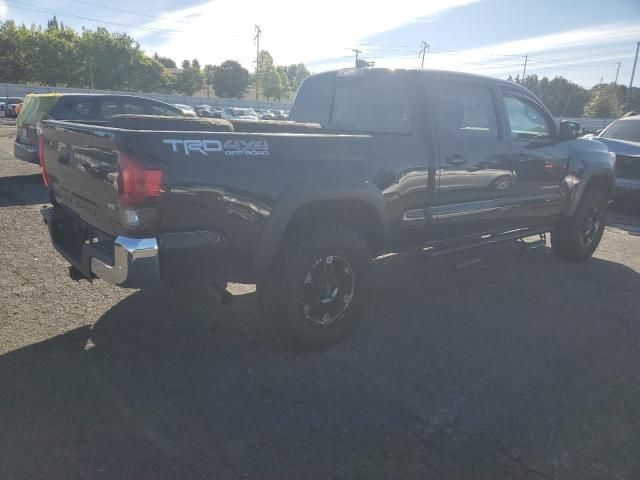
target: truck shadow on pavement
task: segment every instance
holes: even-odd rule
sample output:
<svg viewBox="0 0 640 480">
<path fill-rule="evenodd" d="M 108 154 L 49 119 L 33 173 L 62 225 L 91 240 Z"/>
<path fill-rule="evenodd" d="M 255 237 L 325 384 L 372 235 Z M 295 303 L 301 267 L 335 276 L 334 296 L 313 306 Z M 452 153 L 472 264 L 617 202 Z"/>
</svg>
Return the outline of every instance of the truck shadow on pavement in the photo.
<svg viewBox="0 0 640 480">
<path fill-rule="evenodd" d="M 489 253 L 484 262 L 458 273 L 441 261 L 418 262 L 406 254 L 377 261 L 378 292 L 366 319 L 350 339 L 326 351 L 300 355 L 285 347 L 256 314 L 254 293 L 237 297 L 234 304 L 197 315 L 178 314 L 156 293 L 136 292 L 109 310 L 94 324 L 0 356 L 0 478 L 117 478 L 121 479 L 252 478 L 582 478 L 599 471 L 603 478 L 629 477 L 640 468 L 638 358 L 640 354 L 638 318 L 640 274 L 625 266 L 597 259 L 578 265 L 557 262 L 546 249 L 523 255 L 511 248 Z"/>
<path fill-rule="evenodd" d="M 0 177 L 0 207 L 7 207 L 37 204 L 44 204 L 50 202 L 48 192 L 44 186 L 41 174 L 34 174 L 30 175 L 23 175 L 4 177 Z"/>
</svg>

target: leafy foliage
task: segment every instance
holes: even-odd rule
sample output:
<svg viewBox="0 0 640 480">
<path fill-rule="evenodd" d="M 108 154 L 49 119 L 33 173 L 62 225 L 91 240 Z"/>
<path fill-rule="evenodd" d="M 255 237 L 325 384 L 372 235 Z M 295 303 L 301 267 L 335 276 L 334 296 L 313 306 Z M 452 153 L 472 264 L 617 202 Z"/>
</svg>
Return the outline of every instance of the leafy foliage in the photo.
<svg viewBox="0 0 640 480">
<path fill-rule="evenodd" d="M 175 84 L 176 90 L 187 95 L 192 95 L 197 92 L 200 91 L 204 84 L 204 75 L 200 68 L 200 64 L 196 58 L 190 64 L 189 60 L 182 61 L 182 70 L 177 75 Z"/>
<path fill-rule="evenodd" d="M 631 97 L 627 96 L 628 88 L 622 85 L 608 84 L 599 84 L 588 90 L 560 76 L 550 79 L 546 77 L 540 79 L 534 74 L 522 79 L 518 75 L 514 80 L 511 76 L 507 79 L 526 87 L 539 97 L 549 109 L 554 116 L 565 117 L 578 117 L 583 116 L 607 118 L 615 118 L 627 111 L 640 109 L 640 96 L 637 88 L 633 88 Z"/>
<path fill-rule="evenodd" d="M 252 80 L 250 73 L 236 61 L 227 60 L 219 66 L 207 65 L 202 69 L 198 59 L 184 60 L 178 70 L 174 60 L 155 53 L 151 56 L 146 55 L 135 40 L 127 34 L 109 32 L 105 27 L 93 30 L 83 29 L 80 33 L 65 26 L 54 17 L 47 22 L 47 28 L 19 26 L 11 19 L 0 23 L 0 82 L 13 83 L 33 83 L 54 86 L 168 93 L 178 92 L 191 96 L 206 86 L 208 94 L 212 87 L 217 96 L 239 98 L 245 95 Z M 293 94 L 304 77 L 310 74 L 303 64 L 276 67 L 270 54 L 263 50 L 260 61 L 264 95 L 269 98 L 281 99 Z"/>
<path fill-rule="evenodd" d="M 227 60 L 217 67 L 213 67 L 213 86 L 216 96 L 228 98 L 242 98 L 246 92 L 250 82 L 250 76 L 248 71 L 237 62 L 232 60 Z"/>
<path fill-rule="evenodd" d="M 600 117 L 613 118 L 621 116 L 623 113 L 623 106 L 621 102 L 615 85 L 597 85 L 594 89 L 594 91 L 589 102 L 584 109 L 585 115 L 592 117 Z"/>
<path fill-rule="evenodd" d="M 260 90 L 263 95 L 268 99 L 274 98 L 278 100 L 289 97 L 295 93 L 301 81 L 310 73 L 303 64 L 293 64 L 288 66 L 275 66 L 273 59 L 269 52 L 264 50 L 259 53 L 259 70 Z"/>
</svg>

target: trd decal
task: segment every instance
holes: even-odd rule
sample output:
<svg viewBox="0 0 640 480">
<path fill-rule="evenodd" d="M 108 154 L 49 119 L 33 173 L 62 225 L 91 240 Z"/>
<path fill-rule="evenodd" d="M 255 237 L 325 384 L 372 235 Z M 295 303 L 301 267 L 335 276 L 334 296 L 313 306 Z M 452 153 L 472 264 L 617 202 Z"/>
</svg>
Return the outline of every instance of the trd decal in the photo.
<svg viewBox="0 0 640 480">
<path fill-rule="evenodd" d="M 261 140 L 227 140 L 224 143 L 218 140 L 200 140 L 164 139 L 162 143 L 171 145 L 173 152 L 183 151 L 185 155 L 189 156 L 193 153 L 206 156 L 211 152 L 223 152 L 228 156 L 240 156 L 244 155 L 251 156 L 269 156 L 269 146 L 267 141 Z"/>
</svg>

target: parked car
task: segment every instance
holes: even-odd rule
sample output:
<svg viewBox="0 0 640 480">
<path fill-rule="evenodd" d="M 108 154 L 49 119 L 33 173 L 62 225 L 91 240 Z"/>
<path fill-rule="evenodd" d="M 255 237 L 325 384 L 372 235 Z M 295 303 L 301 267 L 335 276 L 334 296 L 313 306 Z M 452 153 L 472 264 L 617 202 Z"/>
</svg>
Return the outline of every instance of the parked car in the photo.
<svg viewBox="0 0 640 480">
<path fill-rule="evenodd" d="M 316 349 L 338 341 L 351 331 L 363 316 L 373 294 L 373 258 L 389 252 L 414 251 L 427 258 L 536 235 L 537 240 L 525 247 L 546 245 L 545 234 L 551 232 L 551 247 L 558 257 L 581 262 L 592 256 L 603 234 L 608 201 L 614 185 L 613 156 L 600 142 L 577 139 L 575 125 L 556 124 L 549 112 L 531 92 L 512 82 L 468 74 L 423 70 L 352 69 L 308 76 L 300 86 L 291 111 L 291 123 L 255 123 L 255 129 L 273 128 L 272 133 L 236 133 L 231 123 L 212 122 L 209 131 L 194 132 L 187 118 L 181 134 L 172 121 L 166 131 L 141 119 L 137 129 L 123 130 L 51 120 L 44 121 L 44 177 L 54 206 L 42 210 L 55 248 L 70 262 L 72 278 L 100 278 L 122 287 L 143 288 L 163 287 L 175 292 L 205 290 L 216 284 L 222 290 L 226 282 L 257 283 L 257 300 L 263 314 L 272 317 L 295 344 Z M 453 189 L 442 183 L 442 178 L 464 177 Z M 493 180 L 509 177 L 499 185 Z"/>
<path fill-rule="evenodd" d="M 194 107 L 195 113 L 200 117 L 214 117 L 214 112 L 211 106 L 207 105 L 201 105 Z"/>
<path fill-rule="evenodd" d="M 123 95 L 69 94 L 32 94 L 26 96 L 21 112 L 16 121 L 17 134 L 14 144 L 14 157 L 32 163 L 39 163 L 39 122 L 45 118 L 96 124 L 104 124 L 115 114 L 140 114 L 170 116 L 183 116 L 182 111 L 172 105 L 155 100 L 142 97 Z"/>
<path fill-rule="evenodd" d="M 616 179 L 615 184 L 615 199 L 621 203 L 630 202 L 640 206 L 640 115 L 636 114 L 618 118 L 597 135 L 587 137 L 598 141 L 606 145 L 609 151 L 614 153 L 616 157 L 615 166 Z"/>
<path fill-rule="evenodd" d="M 235 119 L 252 120 L 258 120 L 259 117 L 255 110 L 249 108 L 245 108 L 231 107 L 226 109 L 225 108 L 225 112 L 230 115 Z"/>
<path fill-rule="evenodd" d="M 24 98 L 18 97 L 7 97 L 4 102 L 5 104 L 4 111 L 5 117 L 16 118 L 18 113 L 17 110 L 18 105 L 22 104 Z"/>
<path fill-rule="evenodd" d="M 197 116 L 196 110 L 191 106 L 183 104 L 174 104 L 174 106 L 180 110 L 184 116 L 193 116 L 193 117 Z"/>
</svg>

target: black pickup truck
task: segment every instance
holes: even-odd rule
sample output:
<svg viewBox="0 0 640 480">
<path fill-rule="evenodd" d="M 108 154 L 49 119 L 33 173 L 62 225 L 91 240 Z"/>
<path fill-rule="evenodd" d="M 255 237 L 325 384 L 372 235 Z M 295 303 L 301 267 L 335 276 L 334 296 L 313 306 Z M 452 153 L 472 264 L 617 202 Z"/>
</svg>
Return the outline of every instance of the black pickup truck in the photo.
<svg viewBox="0 0 640 480">
<path fill-rule="evenodd" d="M 613 156 L 600 142 L 578 139 L 578 124 L 564 123 L 557 127 L 547 109 L 528 90 L 514 83 L 474 75 L 428 70 L 352 69 L 313 75 L 302 82 L 287 122 L 230 123 L 221 119 L 194 126 L 191 120 L 114 117 L 114 126 L 96 126 L 49 120 L 43 122 L 43 174 L 54 206 L 42 210 L 55 247 L 69 261 L 73 278 L 99 278 L 123 287 L 184 289 L 229 282 L 256 283 L 259 306 L 279 322 L 297 345 L 323 347 L 345 336 L 362 317 L 372 293 L 373 259 L 385 253 L 412 250 L 431 256 L 550 233 L 553 252 L 569 261 L 581 261 L 591 257 L 603 234 L 607 204 L 614 185 Z"/>
</svg>

